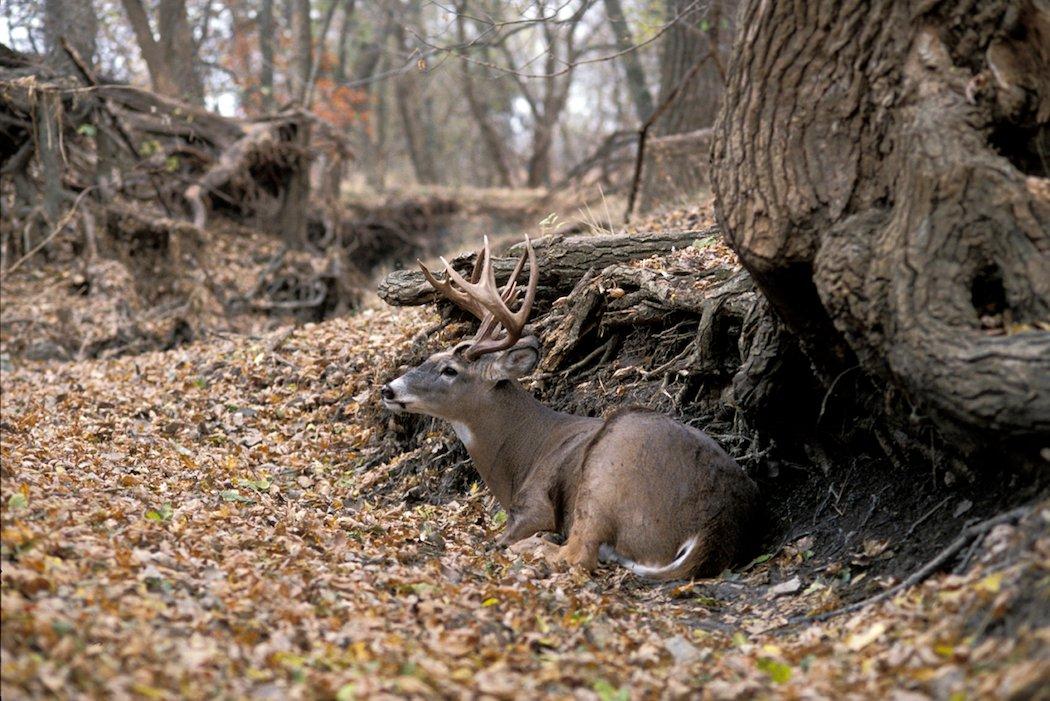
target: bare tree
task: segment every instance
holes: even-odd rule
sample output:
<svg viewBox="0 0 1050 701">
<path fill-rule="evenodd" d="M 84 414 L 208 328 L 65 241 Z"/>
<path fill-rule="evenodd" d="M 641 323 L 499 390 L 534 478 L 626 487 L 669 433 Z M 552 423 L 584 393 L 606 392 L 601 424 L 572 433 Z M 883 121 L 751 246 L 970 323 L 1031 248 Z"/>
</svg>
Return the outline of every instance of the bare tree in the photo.
<svg viewBox="0 0 1050 701">
<path fill-rule="evenodd" d="M 121 0 L 149 72 L 153 88 L 156 92 L 197 104 L 203 104 L 204 88 L 197 65 L 196 48 L 188 18 L 185 0 L 159 0 L 157 7 L 157 30 L 155 34 L 142 0 Z"/>
<path fill-rule="evenodd" d="M 274 81 L 274 33 L 275 29 L 273 0 L 262 0 L 258 17 L 259 42 L 261 59 L 260 76 L 261 90 L 263 97 L 263 106 L 266 111 L 272 112 L 275 106 Z"/>
<path fill-rule="evenodd" d="M 348 73 L 349 49 L 349 37 L 354 24 L 355 0 L 345 0 L 345 4 L 337 40 L 336 49 L 337 60 L 333 75 L 336 83 L 343 83 L 347 81 Z"/>
<path fill-rule="evenodd" d="M 690 0 L 665 0 L 665 18 L 679 18 L 669 30 L 663 44 L 660 63 L 660 86 L 658 103 L 663 103 L 677 88 L 677 93 L 673 102 L 654 125 L 656 135 L 679 134 L 713 125 L 720 104 L 723 79 L 719 66 L 724 65 L 727 48 L 723 44 L 732 36 L 731 23 L 737 0 L 711 0 L 707 3 L 699 4 Z"/>
<path fill-rule="evenodd" d="M 617 50 L 621 55 L 619 60 L 623 66 L 627 83 L 635 109 L 637 119 L 641 123 L 648 119 L 653 109 L 652 99 L 638 52 L 632 49 L 634 40 L 624 14 L 620 0 L 604 0 L 606 14 L 615 38 Z"/>
<path fill-rule="evenodd" d="M 418 183 L 435 183 L 440 181 L 432 150 L 432 140 L 428 138 L 426 116 L 427 108 L 425 104 L 423 78 L 427 73 L 427 63 L 420 57 L 416 70 L 410 71 L 398 77 L 395 86 L 395 93 L 398 111 L 401 119 L 408 154 Z M 422 33 L 422 14 L 417 4 L 411 2 L 399 8 L 404 17 L 399 21 L 395 20 L 393 30 L 394 39 L 402 54 L 410 57 L 416 53 L 409 45 L 407 27 L 411 27 L 418 33 Z"/>
<path fill-rule="evenodd" d="M 544 46 L 543 76 L 537 79 L 542 89 L 534 90 L 534 84 L 527 81 L 519 67 L 519 61 L 506 41 L 500 42 L 499 47 L 508 66 L 507 72 L 515 81 L 529 108 L 533 123 L 532 145 L 527 167 L 527 185 L 532 188 L 551 184 L 552 150 L 558 120 L 566 104 L 579 58 L 586 43 L 578 40 L 577 31 L 584 16 L 592 4 L 592 0 L 583 0 L 574 8 L 566 11 L 567 17 L 563 20 L 539 22 L 539 28 Z M 545 2 L 539 2 L 538 11 L 545 16 L 558 13 Z M 568 7 L 564 5 L 557 10 Z"/>
<path fill-rule="evenodd" d="M 510 187 L 513 183 L 510 166 L 508 160 L 505 137 L 499 133 L 492 120 L 489 107 L 478 91 L 478 77 L 468 61 L 460 61 L 463 91 L 475 122 L 481 134 L 482 140 L 500 185 Z M 464 13 L 464 3 L 460 3 L 456 19 L 458 40 L 461 45 L 467 45 L 466 20 Z"/>
<path fill-rule="evenodd" d="M 310 0 L 292 0 L 293 10 L 293 32 L 295 39 L 295 70 L 292 76 L 294 89 L 293 93 L 299 102 L 303 102 L 309 89 L 310 78 L 313 70 L 313 42 Z"/>
</svg>

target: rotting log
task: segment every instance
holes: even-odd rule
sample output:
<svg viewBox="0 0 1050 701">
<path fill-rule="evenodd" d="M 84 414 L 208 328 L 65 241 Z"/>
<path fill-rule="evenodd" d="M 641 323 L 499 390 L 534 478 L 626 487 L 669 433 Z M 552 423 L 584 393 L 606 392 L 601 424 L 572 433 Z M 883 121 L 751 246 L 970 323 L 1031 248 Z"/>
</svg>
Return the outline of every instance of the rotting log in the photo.
<svg viewBox="0 0 1050 701">
<path fill-rule="evenodd" d="M 649 232 L 633 234 L 606 234 L 540 238 L 533 242 L 540 270 L 540 281 L 537 294 L 540 299 L 550 299 L 566 295 L 589 270 L 599 271 L 613 264 L 642 259 L 689 246 L 696 240 L 721 233 L 716 226 L 702 230 Z M 387 303 L 397 306 L 417 306 L 437 301 L 435 293 L 418 270 L 403 270 L 391 273 L 379 284 L 378 294 Z M 512 271 L 523 248 L 521 243 L 508 250 L 508 256 L 494 258 L 493 266 L 498 278 L 502 279 Z M 475 253 L 456 256 L 450 263 L 457 271 L 465 273 L 472 269 Z"/>
</svg>

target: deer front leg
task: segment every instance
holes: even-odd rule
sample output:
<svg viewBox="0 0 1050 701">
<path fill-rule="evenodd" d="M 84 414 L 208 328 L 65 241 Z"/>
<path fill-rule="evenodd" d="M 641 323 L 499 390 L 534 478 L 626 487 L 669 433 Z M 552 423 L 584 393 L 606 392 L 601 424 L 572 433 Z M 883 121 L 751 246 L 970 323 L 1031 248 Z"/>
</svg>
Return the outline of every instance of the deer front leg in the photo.
<svg viewBox="0 0 1050 701">
<path fill-rule="evenodd" d="M 506 528 L 497 541 L 498 547 L 505 547 L 518 541 L 544 531 L 553 531 L 557 525 L 553 506 L 548 499 L 535 499 L 527 502 L 520 507 L 514 508 L 510 512 Z"/>
</svg>

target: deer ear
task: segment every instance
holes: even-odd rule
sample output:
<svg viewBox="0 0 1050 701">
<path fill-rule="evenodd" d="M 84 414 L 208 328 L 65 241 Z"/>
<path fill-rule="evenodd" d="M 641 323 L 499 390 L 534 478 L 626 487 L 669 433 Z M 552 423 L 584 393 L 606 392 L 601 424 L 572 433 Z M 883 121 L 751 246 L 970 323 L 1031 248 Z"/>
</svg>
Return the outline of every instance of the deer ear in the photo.
<svg viewBox="0 0 1050 701">
<path fill-rule="evenodd" d="M 530 373 L 538 363 L 539 357 L 539 345 L 536 337 L 530 336 L 518 341 L 515 345 L 493 357 L 488 374 L 492 379 L 516 379 Z"/>
</svg>

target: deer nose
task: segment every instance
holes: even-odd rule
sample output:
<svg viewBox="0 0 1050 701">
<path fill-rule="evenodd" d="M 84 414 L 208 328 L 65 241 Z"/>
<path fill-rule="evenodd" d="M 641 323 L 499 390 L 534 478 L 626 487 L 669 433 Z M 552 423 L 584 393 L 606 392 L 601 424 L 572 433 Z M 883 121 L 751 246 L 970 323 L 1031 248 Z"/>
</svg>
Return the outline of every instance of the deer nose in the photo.
<svg viewBox="0 0 1050 701">
<path fill-rule="evenodd" d="M 395 396 L 394 390 L 393 390 L 388 383 L 381 388 L 381 398 L 388 400 L 393 400 Z"/>
</svg>

